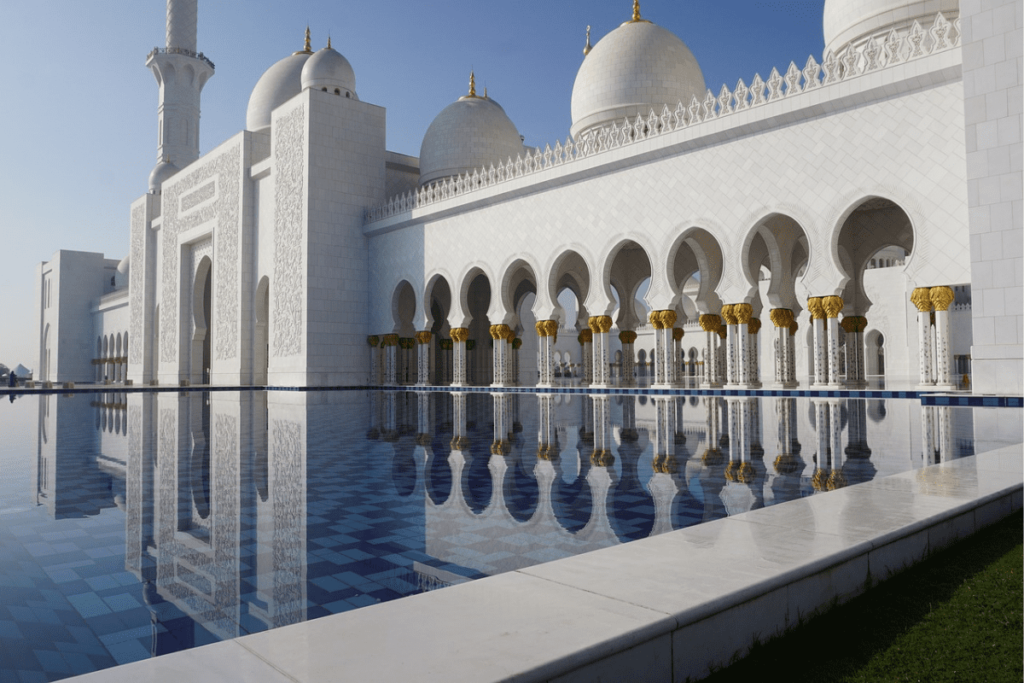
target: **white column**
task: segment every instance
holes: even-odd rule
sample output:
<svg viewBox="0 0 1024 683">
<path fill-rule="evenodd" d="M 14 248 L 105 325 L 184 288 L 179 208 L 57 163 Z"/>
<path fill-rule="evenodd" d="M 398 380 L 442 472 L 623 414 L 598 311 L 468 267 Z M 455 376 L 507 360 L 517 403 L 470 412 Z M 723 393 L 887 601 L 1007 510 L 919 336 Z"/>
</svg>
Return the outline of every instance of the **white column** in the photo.
<svg viewBox="0 0 1024 683">
<path fill-rule="evenodd" d="M 845 304 L 839 296 L 829 296 L 822 299 L 822 304 L 825 309 L 826 315 L 827 345 L 827 371 L 828 385 L 838 387 L 840 383 L 839 340 L 839 325 L 838 316 Z"/>
<path fill-rule="evenodd" d="M 734 328 L 736 332 L 736 338 L 733 344 L 735 348 L 736 365 L 733 376 L 736 384 L 746 387 L 750 385 L 749 348 L 749 323 L 752 318 L 752 305 L 745 303 L 733 304 L 732 311 L 737 323 L 735 326 L 730 326 L 730 336 Z"/>
<path fill-rule="evenodd" d="M 734 385 L 738 383 L 737 351 L 736 345 L 738 321 L 732 304 L 727 304 L 722 307 L 721 312 L 721 316 L 726 325 L 726 332 L 724 354 L 724 360 L 725 380 L 727 385 Z"/>
<path fill-rule="evenodd" d="M 540 364 L 540 376 L 538 386 L 551 387 L 554 381 L 554 347 L 558 326 L 557 320 L 542 320 L 536 322 L 535 326 L 538 336 L 538 348 Z"/>
<path fill-rule="evenodd" d="M 827 361 L 826 334 L 824 323 L 825 313 L 823 304 L 820 297 L 810 297 L 808 301 L 808 307 L 812 315 L 813 343 L 812 349 L 814 373 L 813 384 L 818 385 L 823 385 L 827 383 Z"/>
<path fill-rule="evenodd" d="M 588 324 L 592 332 L 593 344 L 593 356 L 592 360 L 593 374 L 593 386 L 604 387 L 609 386 L 608 349 L 608 333 L 611 329 L 612 323 L 610 316 L 593 316 L 588 319 Z"/>
<path fill-rule="evenodd" d="M 678 326 L 671 329 L 672 339 L 672 359 L 671 370 L 669 378 L 670 383 L 674 386 L 681 386 L 685 377 L 685 369 L 683 366 L 683 353 L 681 341 L 684 335 L 684 330 Z"/>
<path fill-rule="evenodd" d="M 466 386 L 468 382 L 467 371 L 467 357 L 466 342 L 469 332 L 468 328 L 451 328 L 451 335 L 453 347 L 452 352 L 452 386 Z"/>
<path fill-rule="evenodd" d="M 590 328 L 580 331 L 581 349 L 581 360 L 583 368 L 583 372 L 582 385 L 588 385 L 592 383 L 592 356 L 593 334 Z"/>
<path fill-rule="evenodd" d="M 619 384 L 625 387 L 630 387 L 635 385 L 634 373 L 635 365 L 635 354 L 634 345 L 637 335 L 635 331 L 625 330 L 619 333 L 619 338 L 621 346 L 622 361 L 621 362 Z"/>
<path fill-rule="evenodd" d="M 430 331 L 420 331 L 415 334 L 417 359 L 417 385 L 422 386 L 430 385 L 430 345 L 431 335 Z"/>
<path fill-rule="evenodd" d="M 919 362 L 919 385 L 930 389 L 934 382 L 932 373 L 930 332 L 930 313 L 932 305 L 928 288 L 915 288 L 912 293 L 911 300 L 918 309 L 918 340 Z"/>
<path fill-rule="evenodd" d="M 392 386 L 396 384 L 397 378 L 397 360 L 398 338 L 398 334 L 388 334 L 383 337 L 384 371 L 383 384 L 387 386 Z"/>
<path fill-rule="evenodd" d="M 953 362 L 949 320 L 949 307 L 953 301 L 955 296 L 952 289 L 948 287 L 932 287 L 929 292 L 930 299 L 935 309 L 935 381 L 937 388 L 952 390 L 956 388 L 952 371 Z"/>
<path fill-rule="evenodd" d="M 721 323 L 719 317 L 714 314 L 702 314 L 699 318 L 699 324 L 704 332 L 703 369 L 701 383 L 707 387 L 716 386 L 715 359 L 715 347 L 717 344 L 717 330 Z"/>
<path fill-rule="evenodd" d="M 761 319 L 753 318 L 748 325 L 748 334 L 749 384 L 754 387 L 760 387 L 762 383 L 760 379 L 760 353 L 759 334 L 761 327 Z"/>
</svg>

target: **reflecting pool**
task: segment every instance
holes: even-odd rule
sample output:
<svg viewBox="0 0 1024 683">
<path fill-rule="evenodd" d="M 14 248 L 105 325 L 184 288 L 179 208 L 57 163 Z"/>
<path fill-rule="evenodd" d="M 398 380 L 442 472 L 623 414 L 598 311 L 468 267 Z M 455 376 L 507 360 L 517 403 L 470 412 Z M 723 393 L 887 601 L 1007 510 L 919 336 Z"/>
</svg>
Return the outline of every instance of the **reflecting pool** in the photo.
<svg viewBox="0 0 1024 683">
<path fill-rule="evenodd" d="M 916 400 L 878 399 L 364 391 L 253 391 L 50 394 L 26 396 L 0 404 L 0 681 L 52 680 L 336 613 L 626 542 L 1021 441 L 1021 409 L 925 406 Z"/>
</svg>

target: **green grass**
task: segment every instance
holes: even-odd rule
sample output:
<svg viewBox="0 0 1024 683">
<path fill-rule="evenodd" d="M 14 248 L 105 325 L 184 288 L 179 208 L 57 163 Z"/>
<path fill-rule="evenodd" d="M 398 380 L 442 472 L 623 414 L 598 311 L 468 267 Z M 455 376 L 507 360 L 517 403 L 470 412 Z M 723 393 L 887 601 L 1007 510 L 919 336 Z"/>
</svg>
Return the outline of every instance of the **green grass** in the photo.
<svg viewBox="0 0 1024 683">
<path fill-rule="evenodd" d="M 748 656 L 708 678 L 708 682 L 741 681 L 966 681 L 1021 681 L 1024 676 L 1024 629 L 1022 625 L 1024 513 L 1018 513 L 943 551 L 848 602 L 806 622 L 784 636 L 754 647 Z"/>
</svg>

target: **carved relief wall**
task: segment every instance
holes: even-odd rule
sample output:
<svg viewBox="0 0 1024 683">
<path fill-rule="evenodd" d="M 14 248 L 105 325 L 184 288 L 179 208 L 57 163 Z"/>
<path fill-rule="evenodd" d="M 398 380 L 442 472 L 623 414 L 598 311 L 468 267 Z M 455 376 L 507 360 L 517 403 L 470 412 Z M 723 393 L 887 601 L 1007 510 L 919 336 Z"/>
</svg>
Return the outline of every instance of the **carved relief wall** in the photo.
<svg viewBox="0 0 1024 683">
<path fill-rule="evenodd" d="M 271 294 L 274 320 L 272 346 L 274 356 L 294 356 L 301 352 L 304 300 L 303 222 L 305 170 L 305 107 L 303 104 L 274 122 L 274 168 L 275 186 L 274 195 L 276 206 L 274 227 L 275 249 Z"/>
<path fill-rule="evenodd" d="M 144 349 L 148 340 L 144 337 L 145 325 L 145 317 L 144 302 L 146 270 L 147 266 L 145 248 L 147 225 L 147 203 L 145 198 L 132 207 L 130 221 L 130 260 L 129 289 L 130 293 L 129 314 L 129 344 L 128 355 L 130 364 L 135 365 L 143 363 Z"/>
</svg>

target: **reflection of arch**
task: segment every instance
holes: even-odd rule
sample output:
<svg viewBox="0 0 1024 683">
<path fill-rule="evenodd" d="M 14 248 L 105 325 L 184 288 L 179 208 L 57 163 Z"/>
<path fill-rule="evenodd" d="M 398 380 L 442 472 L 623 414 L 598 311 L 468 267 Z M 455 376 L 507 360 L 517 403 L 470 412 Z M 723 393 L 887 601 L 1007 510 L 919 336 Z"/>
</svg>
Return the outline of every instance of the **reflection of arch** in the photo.
<svg viewBox="0 0 1024 683">
<path fill-rule="evenodd" d="M 425 471 L 425 485 L 428 496 L 435 506 L 439 506 L 446 502 L 451 495 L 452 483 L 452 472 L 447 455 L 440 455 L 445 452 L 447 444 L 441 439 L 439 433 L 435 433 L 431 448 L 428 452 L 428 456 Z"/>
<path fill-rule="evenodd" d="M 560 525 L 570 533 L 575 534 L 585 527 L 590 520 L 593 509 L 592 491 L 586 477 L 590 467 L 589 457 L 580 457 L 580 471 L 572 481 L 567 483 L 562 476 L 556 476 L 553 485 L 553 493 L 551 502 L 553 512 Z"/>
<path fill-rule="evenodd" d="M 255 319 L 256 317 L 254 348 L 254 384 L 265 385 L 269 382 L 269 282 L 268 276 L 263 276 L 260 280 L 256 290 L 255 303 Z"/>
<path fill-rule="evenodd" d="M 189 466 L 189 473 L 190 491 L 194 508 L 202 519 L 208 519 L 211 511 L 210 478 L 210 455 L 208 443 L 204 437 L 194 440 Z"/>
<path fill-rule="evenodd" d="M 43 349 L 41 361 L 42 361 L 41 378 L 45 381 L 51 381 L 50 370 L 51 352 L 50 345 L 51 347 L 50 333 L 50 325 L 49 323 L 44 327 L 43 340 Z"/>
<path fill-rule="evenodd" d="M 537 480 L 531 473 L 525 469 L 521 458 L 517 458 L 515 463 L 506 471 L 503 482 L 504 498 L 509 514 L 516 520 L 520 522 L 527 522 L 534 514 L 537 508 L 539 497 L 539 488 Z"/>
<path fill-rule="evenodd" d="M 392 460 L 392 482 L 398 495 L 402 497 L 408 497 L 415 491 L 418 475 L 417 466 L 411 448 L 404 448 L 400 445 L 395 449 L 399 451 Z"/>
<path fill-rule="evenodd" d="M 655 509 L 653 497 L 643 486 L 638 478 L 637 467 L 640 452 L 635 443 L 623 443 L 619 450 L 619 454 L 622 465 L 621 477 L 610 493 L 609 522 L 617 537 L 624 542 L 648 537 L 653 529 L 655 518 Z"/>
<path fill-rule="evenodd" d="M 212 261 L 208 256 L 204 256 L 199 263 L 193 283 L 192 314 L 194 329 L 192 340 L 190 362 L 190 378 L 193 383 L 205 383 L 209 382 L 211 339 L 212 334 L 210 328 L 212 316 Z"/>
<path fill-rule="evenodd" d="M 490 503 L 493 491 L 493 483 L 491 473 L 488 466 L 490 454 L 485 451 L 478 454 L 467 454 L 467 465 L 463 471 L 462 482 L 463 496 L 470 510 L 475 514 L 481 514 Z"/>
</svg>

